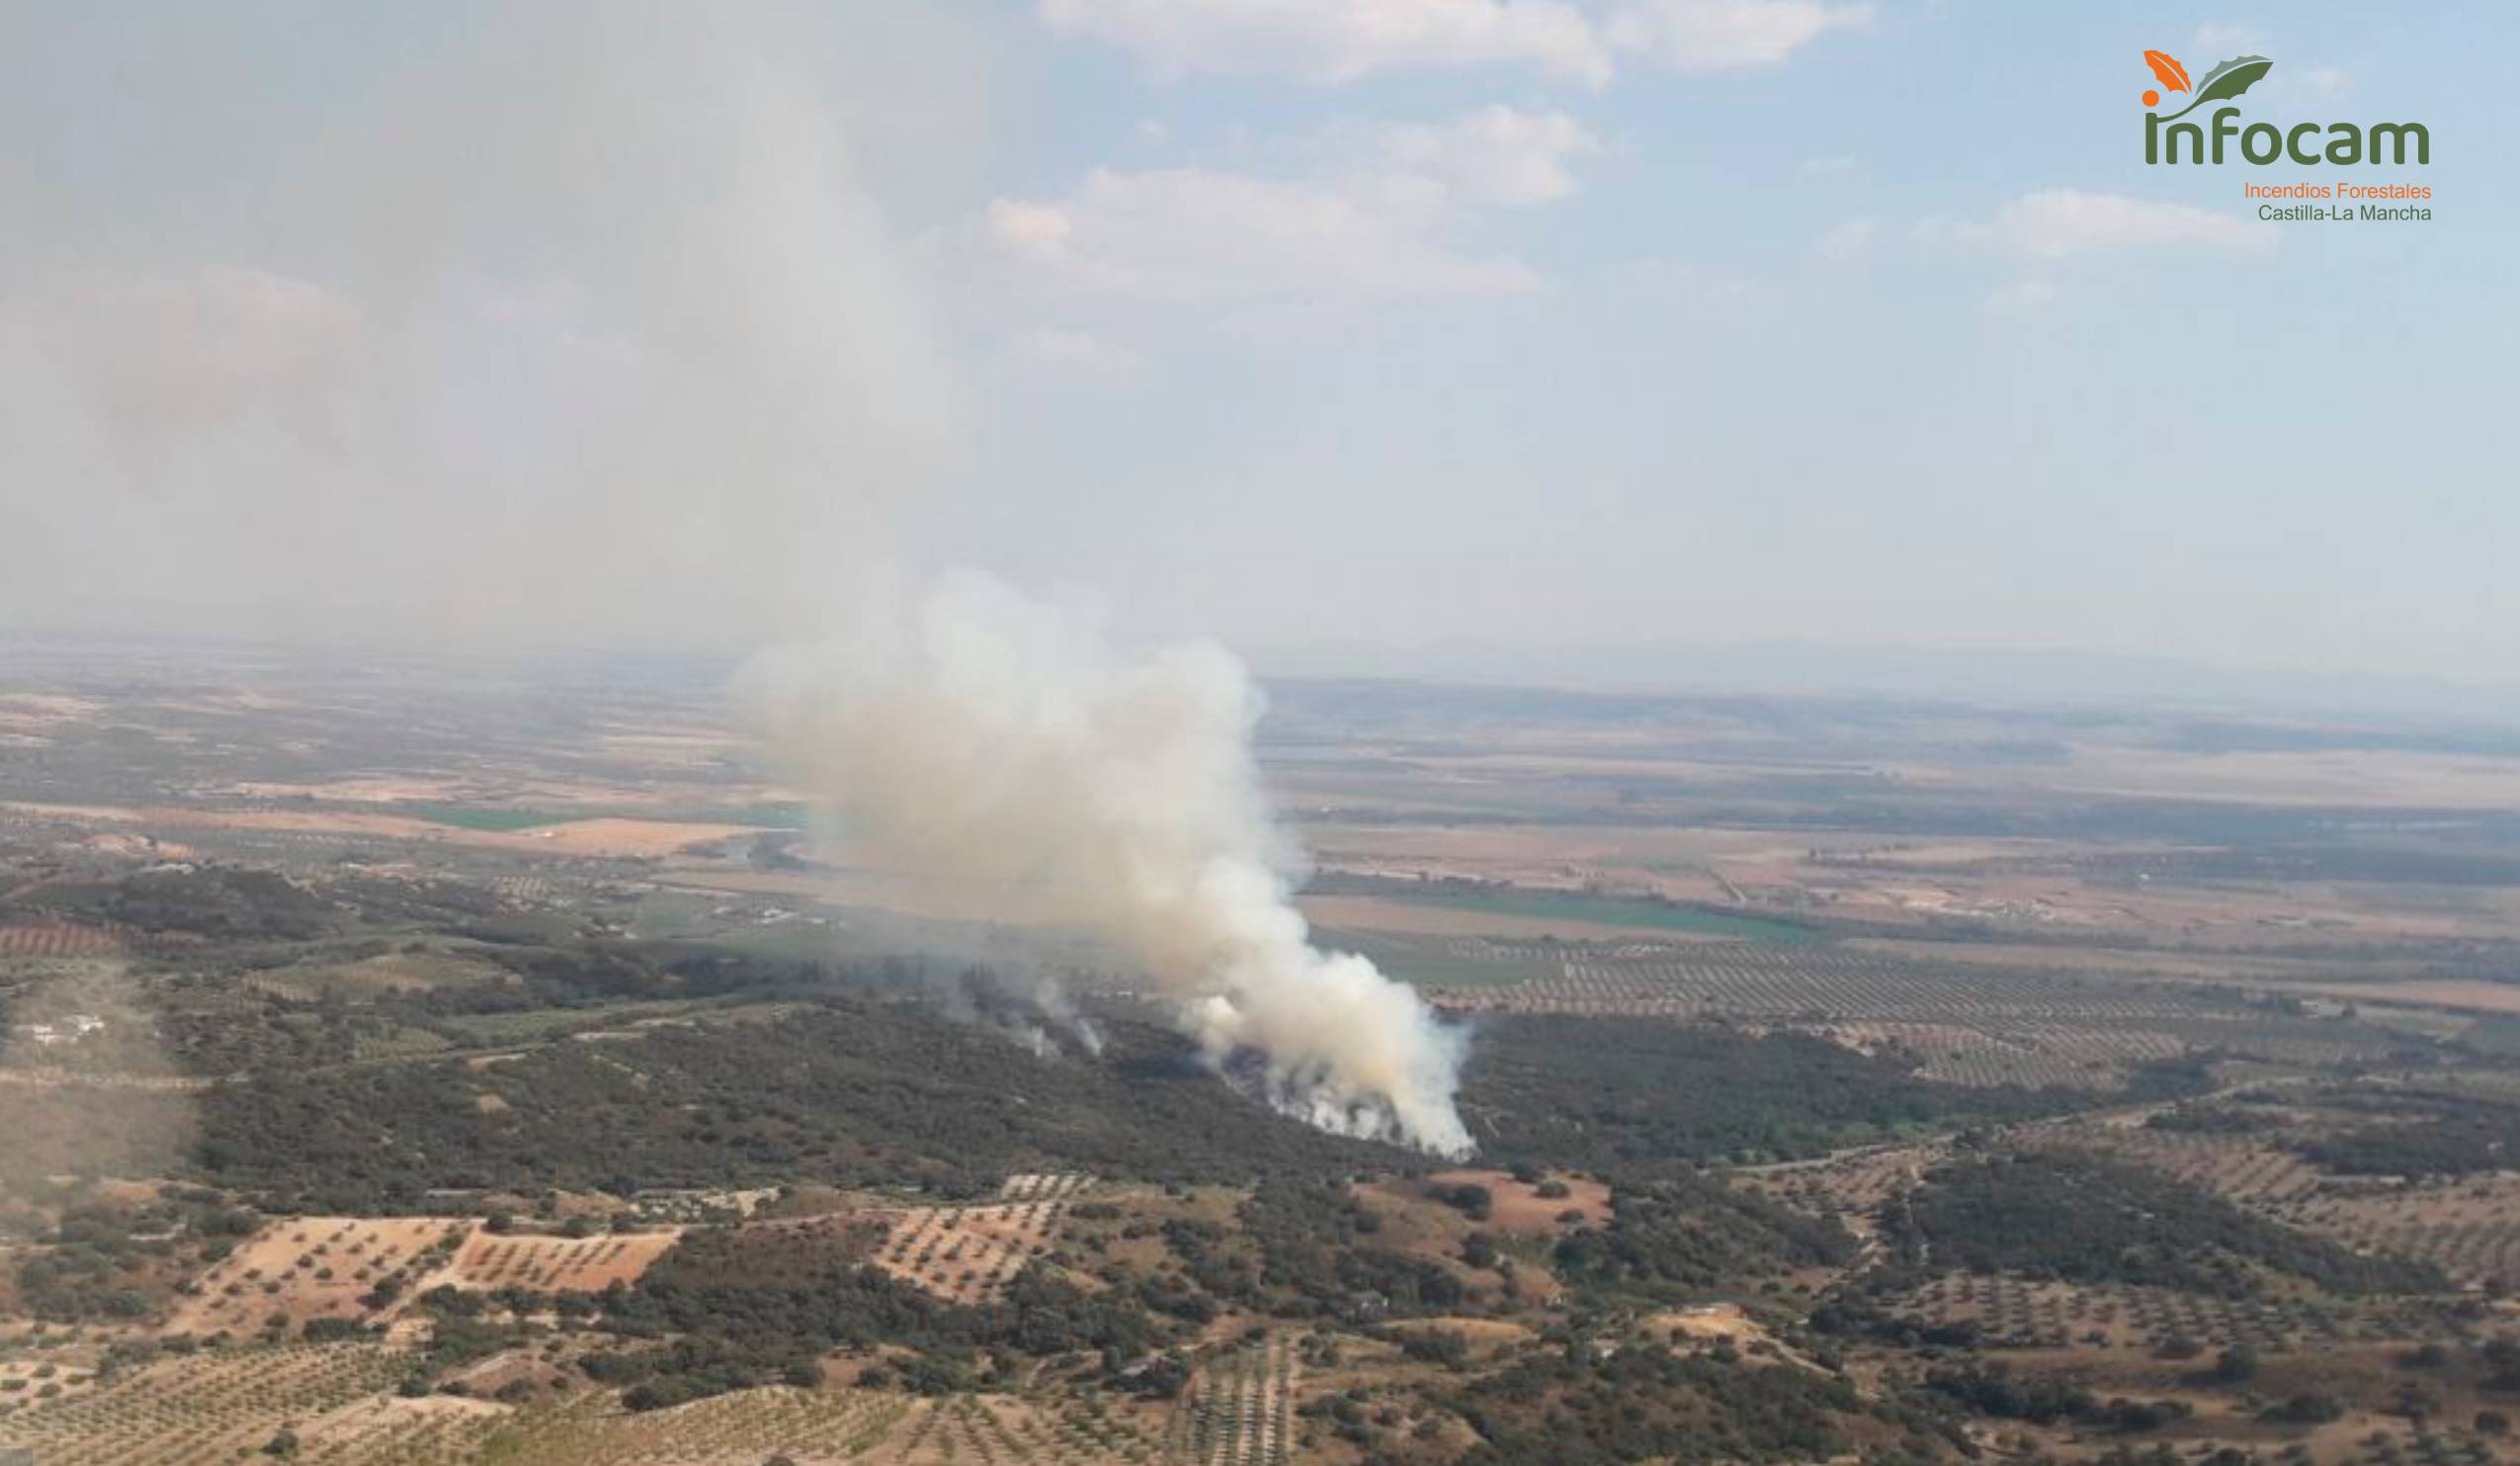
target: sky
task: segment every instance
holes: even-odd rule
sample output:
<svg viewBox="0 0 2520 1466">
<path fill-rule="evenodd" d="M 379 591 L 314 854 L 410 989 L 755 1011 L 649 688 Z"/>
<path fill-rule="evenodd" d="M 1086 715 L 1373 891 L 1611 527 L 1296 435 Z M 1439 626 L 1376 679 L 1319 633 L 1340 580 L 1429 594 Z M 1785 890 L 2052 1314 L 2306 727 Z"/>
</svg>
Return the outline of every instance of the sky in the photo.
<svg viewBox="0 0 2520 1466">
<path fill-rule="evenodd" d="M 1098 611 L 1122 637 L 1218 636 L 1273 670 L 1639 675 L 1741 645 L 2172 659 L 2218 667 L 2520 682 L 2520 496 L 2512 493 L 2515 9 L 2501 4 L 2069 5 L 1935 0 L 1082 0 L 939 5 L 0 4 L 0 625 L 736 648 L 850 615 L 860 589 L 965 564 Z M 2174 54 L 2193 77 L 2242 53 L 2273 58 L 2241 120 L 2425 124 L 2427 167 L 2145 166 L 2146 49 Z M 2423 182 L 2429 222 L 2263 223 L 2243 183 Z"/>
</svg>

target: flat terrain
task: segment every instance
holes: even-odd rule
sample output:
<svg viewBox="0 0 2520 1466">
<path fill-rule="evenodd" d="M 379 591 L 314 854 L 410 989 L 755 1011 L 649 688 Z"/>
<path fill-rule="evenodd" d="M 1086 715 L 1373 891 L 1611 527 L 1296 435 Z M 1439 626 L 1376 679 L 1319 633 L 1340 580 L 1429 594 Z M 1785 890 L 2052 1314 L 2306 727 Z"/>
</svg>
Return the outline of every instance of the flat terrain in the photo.
<svg viewBox="0 0 2520 1466">
<path fill-rule="evenodd" d="M 1410 980 L 1467 1036 L 1461 1106 L 1480 1153 L 1457 1163 L 1323 1133 L 1276 1110 L 1253 1055 L 1213 1062 L 1182 1040 L 1143 975 L 1075 933 L 1008 922 L 1006 900 L 883 868 L 813 819 L 764 764 L 712 677 L 682 669 L 344 668 L 202 651 L 118 661 L 22 643 L 0 665 L 0 1440 L 48 1462 L 636 1463 L 1488 1466 L 1617 1461 L 2520 1466 L 2520 733 L 2368 720 L 1304 683 L 1274 688 L 1262 761 L 1313 863 L 1300 901 L 1319 939 Z"/>
</svg>

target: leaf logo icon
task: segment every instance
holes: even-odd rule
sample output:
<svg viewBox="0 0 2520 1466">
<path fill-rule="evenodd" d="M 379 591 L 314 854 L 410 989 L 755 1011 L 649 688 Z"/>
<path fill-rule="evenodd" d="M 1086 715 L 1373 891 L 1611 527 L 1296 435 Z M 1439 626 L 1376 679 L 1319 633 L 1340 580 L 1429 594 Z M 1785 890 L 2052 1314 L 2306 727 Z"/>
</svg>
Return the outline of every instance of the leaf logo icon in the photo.
<svg viewBox="0 0 2520 1466">
<path fill-rule="evenodd" d="M 2270 71 L 2273 63 L 2269 58 L 2256 55 L 2243 55 L 2223 61 L 2211 70 L 2197 83 L 2193 99 L 2186 108 L 2160 120 L 2167 123 L 2209 102 L 2233 100 L 2241 96 Z M 2162 75 L 2165 86 L 2171 84 L 2156 61 L 2154 68 L 2156 75 Z M 2147 52 L 2147 60 L 2156 53 Z M 2179 73 L 2184 81 L 2184 70 Z"/>
<path fill-rule="evenodd" d="M 2156 49 L 2148 49 L 2143 52 L 2143 58 L 2163 87 L 2174 92 L 2187 92 L 2191 90 L 2189 75 L 2184 67 L 2175 57 Z"/>
</svg>

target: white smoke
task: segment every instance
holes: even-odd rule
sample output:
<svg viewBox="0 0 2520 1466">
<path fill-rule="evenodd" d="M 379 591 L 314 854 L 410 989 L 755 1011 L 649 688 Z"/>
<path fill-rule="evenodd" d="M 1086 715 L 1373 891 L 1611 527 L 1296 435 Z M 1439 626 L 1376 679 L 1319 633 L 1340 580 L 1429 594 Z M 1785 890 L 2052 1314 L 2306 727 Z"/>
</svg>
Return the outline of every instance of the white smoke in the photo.
<svg viewBox="0 0 2520 1466">
<path fill-rule="evenodd" d="M 975 899 L 1017 900 L 1117 940 L 1158 977 L 1211 1057 L 1262 1054 L 1274 1098 L 1325 1126 L 1458 1152 L 1468 1141 L 1452 1107 L 1458 1045 L 1414 995 L 1359 958 L 1318 953 L 1286 896 L 1294 863 L 1259 795 L 1247 741 L 1258 699 L 1229 656 L 1199 646 L 1125 664 L 1075 622 L 964 579 L 910 611 L 894 545 L 966 455 L 966 409 L 920 242 L 977 207 L 939 204 L 985 124 L 985 53 L 943 9 L 858 0 L 746 0 L 703 7 L 567 0 L 511 8 L 323 114 L 324 126 L 272 130 L 240 161 L 219 128 L 194 135 L 198 47 L 238 59 L 212 109 L 344 90 L 292 30 L 255 44 L 222 14 L 189 45 L 147 27 L 113 27 L 88 64 L 47 62 L 41 18 L 0 9 L 0 97 L 53 98 L 44 167 L 0 173 L 0 619 L 550 645 L 756 645 L 858 607 L 839 647 L 798 661 L 778 718 L 782 744 L 889 855 Z M 130 198 L 84 164 L 121 129 L 166 177 Z M 126 84 L 103 112 L 46 74 L 114 74 Z M 184 158 L 234 171 L 249 187 L 192 186 Z M 1036 1003 L 1057 1031 L 1092 1038 L 1053 1003 Z"/>
<path fill-rule="evenodd" d="M 952 575 L 894 623 L 861 627 L 826 647 L 787 650 L 761 660 L 750 681 L 781 757 L 887 864 L 954 898 L 967 912 L 1084 927 L 1143 966 L 1213 1064 L 1250 1055 L 1263 1067 L 1271 1102 L 1321 1128 L 1461 1156 L 1471 1146 L 1454 1105 L 1463 1041 L 1414 992 L 1358 955 L 1317 950 L 1289 893 L 1300 864 L 1262 795 L 1250 741 L 1262 701 L 1239 661 L 1211 643 L 1176 645 L 1139 659 L 1122 658 L 1087 621 L 971 574 Z"/>
<path fill-rule="evenodd" d="M 253 180 L 245 229 L 219 204 L 232 192 L 181 178 L 129 199 L 70 153 L 17 181 L 9 146 L 137 126 L 116 105 L 0 139 L 0 619 L 536 647 L 755 646 L 825 610 L 824 588 L 858 579 L 911 502 L 950 474 L 963 450 L 964 392 L 933 315 L 928 267 L 896 209 L 919 202 L 897 176 L 953 174 L 972 57 L 945 18 L 870 0 L 675 5 L 666 0 L 559 0 L 494 9 L 473 35 L 392 70 L 396 83 L 343 99 L 315 138 L 268 137 L 250 158 L 203 158 Z M 125 78 L 126 107 L 152 110 L 176 153 L 200 85 L 172 17 L 165 27 L 91 28 L 129 37 L 81 69 Z M 301 69 L 328 54 L 239 16 L 199 39 L 240 69 L 213 68 L 230 111 L 335 84 Z M 0 18 L 0 98 L 46 47 L 13 48 L 16 14 Z"/>
</svg>

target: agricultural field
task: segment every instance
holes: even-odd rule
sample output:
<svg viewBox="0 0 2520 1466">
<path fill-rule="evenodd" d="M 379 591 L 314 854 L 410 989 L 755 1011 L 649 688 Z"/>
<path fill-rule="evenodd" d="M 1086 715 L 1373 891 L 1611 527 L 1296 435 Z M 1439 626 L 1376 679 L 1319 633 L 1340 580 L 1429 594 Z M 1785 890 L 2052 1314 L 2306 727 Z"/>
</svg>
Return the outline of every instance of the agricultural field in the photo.
<svg viewBox="0 0 2520 1466">
<path fill-rule="evenodd" d="M 632 1414 L 583 1396 L 562 1404 L 520 1407 L 458 1396 L 401 1397 L 382 1387 L 393 1375 L 395 1356 L 371 1344 L 247 1350 L 158 1365 L 79 1402 L 50 1402 L 10 1437 L 59 1460 L 90 1466 L 180 1466 L 241 1454 L 254 1460 L 285 1431 L 294 1459 L 351 1466 L 450 1466 L 485 1459 L 525 1466 L 671 1466 L 696 1461 L 758 1461 L 778 1452 L 801 1462 L 840 1461 L 891 1466 L 1036 1462 L 1072 1466 L 1161 1462 L 1161 1412 L 994 1396 L 924 1402 L 881 1392 L 772 1387 L 724 1395 L 668 1410 Z"/>
<path fill-rule="evenodd" d="M 494 1233 L 485 1229 L 471 1233 L 442 1270 L 427 1281 L 465 1289 L 491 1291 L 512 1287 L 533 1292 L 599 1292 L 616 1282 L 629 1283 L 676 1246 L 680 1233 L 675 1229 L 586 1238 L 551 1237 Z"/>
<path fill-rule="evenodd" d="M 436 1273 L 472 1231 L 472 1223 L 431 1218 L 301 1217 L 271 1222 L 191 1283 L 169 1323 L 170 1331 L 202 1336 L 223 1333 L 241 1337 L 270 1327 L 277 1318 L 293 1333 L 316 1319 L 375 1322 L 390 1315 L 402 1289 Z"/>
<path fill-rule="evenodd" d="M 293 1344 L 205 1351 L 158 1362 L 79 1396 L 40 1405 L 0 1420 L 0 1438 L 35 1452 L 37 1460 L 70 1466 L 195 1466 L 211 1461 L 252 1458 L 293 1426 L 390 1388 L 406 1367 L 393 1351 L 376 1344 Z"/>
<path fill-rule="evenodd" d="M 2301 1297 L 2229 1298 L 2168 1289 L 2119 1285 L 2079 1285 L 2001 1274 L 1953 1273 L 1930 1279 L 1894 1303 L 1892 1311 L 1920 1328 L 1946 1334 L 1965 1325 L 1990 1348 L 2057 1351 L 2119 1349 L 2157 1358 L 2193 1357 L 2242 1345 L 2268 1355 L 2444 1337 L 2452 1328 L 2447 1306 L 2424 1304 L 2344 1304 Z"/>
<path fill-rule="evenodd" d="M 1869 1219 L 1918 1181 L 1925 1167 L 1939 1163 L 1943 1154 L 1937 1147 L 1884 1145 L 1851 1150 L 1815 1160 L 1735 1168 L 1729 1175 L 1732 1184 L 1806 1211 L 1848 1219 Z"/>
<path fill-rule="evenodd" d="M 0 781 L 0 1443 L 65 1461 L 708 1466 L 1053 1462 L 1053 1466 L 1530 1466 L 1588 1460 L 1882 1461 L 2202 1459 L 2212 1466 L 2520 1466 L 2520 1046 L 2503 1015 L 2516 956 L 2496 755 L 2371 765 L 2404 805 L 2303 805 L 2350 786 L 2314 760 L 2242 754 L 2220 801 L 2190 729 L 1972 711 L 1510 697 L 1463 689 L 1290 688 L 1260 750 L 1321 859 L 1302 901 L 1321 941 L 1416 983 L 1464 1038 L 1460 1101 L 1479 1154 L 1455 1161 L 1313 1128 L 1276 1108 L 1267 1072 L 1186 1041 L 1143 974 L 1091 940 L 973 917 L 812 823 L 725 721 L 714 686 L 619 693 L 383 677 L 222 690 L 184 660 L 179 679 L 34 691 Z M 2017 1175 L 2083 1177 L 2058 1206 Z"/>
<path fill-rule="evenodd" d="M 111 955 L 123 946 L 123 938 L 109 929 L 78 923 L 50 922 L 0 925 L 0 960 L 33 960 L 88 958 Z"/>
<path fill-rule="evenodd" d="M 1293 1406 L 1302 1382 L 1302 1365 L 1289 1337 L 1275 1333 L 1260 1341 L 1243 1345 L 1204 1365 L 1194 1376 L 1178 1412 L 1175 1438 L 1181 1459 L 1199 1466 L 1284 1466 L 1291 1460 L 1295 1429 Z"/>
<path fill-rule="evenodd" d="M 1661 948 L 1630 943 L 1523 948 L 1536 971 L 1519 982 L 1435 989 L 1433 999 L 1454 1011 L 1561 1014 L 1762 1025 L 1815 1033 L 1856 1050 L 1909 1055 L 1922 1077 L 1960 1084 L 2114 1088 L 2144 1064 L 2207 1051 L 2309 1066 L 2382 1060 L 2413 1046 L 2405 1034 L 2340 1020 L 2295 1016 L 2267 1004 L 2180 984 L 2037 968 L 1936 965 L 1857 948 L 1729 944 Z"/>
<path fill-rule="evenodd" d="M 1074 1173 L 1029 1174 L 1010 1176 L 1001 1187 L 999 1201 L 980 1205 L 907 1208 L 897 1215 L 873 1261 L 887 1273 L 956 1303 L 978 1304 L 996 1297 L 1029 1263 L 1050 1251 L 1061 1220 L 1074 1201 L 1091 1189 L 1092 1178 Z"/>
<path fill-rule="evenodd" d="M 2476 1176 L 2401 1184 L 2333 1185 L 2313 1193 L 2273 1202 L 2270 1211 L 2295 1225 L 2334 1237 L 2356 1248 L 2432 1263 L 2464 1286 L 2505 1293 L 2520 1282 L 2520 1172 L 2494 1172 Z"/>
<path fill-rule="evenodd" d="M 911 1413 L 893 1434 L 868 1453 L 866 1459 L 889 1466 L 952 1466 L 956 1463 L 1073 1463 L 1080 1466 L 1166 1461 L 1157 1443 L 1159 1428 L 1144 1410 L 1070 1408 L 1063 1410 L 1018 1399 L 984 1397 L 941 1402 Z"/>
<path fill-rule="evenodd" d="M 2045 1140 L 2127 1157 L 2282 1223 L 2339 1241 L 2354 1250 L 2430 1263 L 2465 1288 L 2506 1291 L 2520 1282 L 2520 1169 L 2489 1168 L 2456 1175 L 2334 1174 L 2321 1169 L 2302 1149 L 2337 1119 L 2298 1106 L 2259 1111 L 2256 1128 L 2240 1133 L 2196 1133 L 2128 1126 L 2062 1126 Z"/>
</svg>

